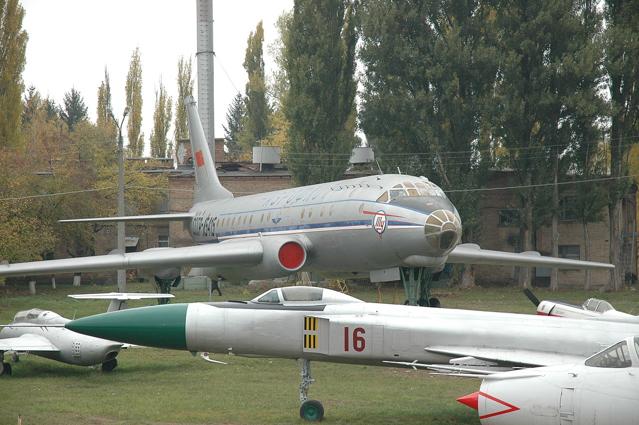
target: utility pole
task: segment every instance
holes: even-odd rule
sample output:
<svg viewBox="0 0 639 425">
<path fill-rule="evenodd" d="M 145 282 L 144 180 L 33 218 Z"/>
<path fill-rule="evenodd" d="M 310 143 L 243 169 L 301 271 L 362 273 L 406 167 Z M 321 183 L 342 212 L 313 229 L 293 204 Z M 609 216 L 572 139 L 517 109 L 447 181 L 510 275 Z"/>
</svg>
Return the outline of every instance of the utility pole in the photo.
<svg viewBox="0 0 639 425">
<path fill-rule="evenodd" d="M 124 191 L 124 152 L 122 132 L 122 127 L 125 119 L 129 112 L 129 108 L 127 106 L 123 113 L 122 120 L 118 123 L 111 110 L 109 112 L 113 121 L 118 129 L 118 216 L 122 218 L 125 214 Z M 117 225 L 117 249 L 122 256 L 125 252 L 125 225 L 124 221 L 119 221 Z M 126 269 L 117 270 L 117 278 L 118 292 L 122 293 L 126 292 Z"/>
</svg>

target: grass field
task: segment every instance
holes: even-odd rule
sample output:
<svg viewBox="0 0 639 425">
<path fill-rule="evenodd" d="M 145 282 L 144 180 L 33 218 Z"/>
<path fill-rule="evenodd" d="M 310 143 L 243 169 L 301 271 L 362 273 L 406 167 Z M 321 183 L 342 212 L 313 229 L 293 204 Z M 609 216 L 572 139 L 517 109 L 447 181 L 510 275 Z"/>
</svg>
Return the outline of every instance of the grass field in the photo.
<svg viewBox="0 0 639 425">
<path fill-rule="evenodd" d="M 210 364 L 185 352 L 141 348 L 125 350 L 118 356 L 119 366 L 113 374 L 103 374 L 97 369 L 71 366 L 29 355 L 13 366 L 13 376 L 0 378 L 0 425 L 17 423 L 18 414 L 22 416 L 22 425 L 45 424 L 56 425 L 71 424 L 300 424 L 298 395 L 299 369 L 295 361 L 278 359 L 255 359 L 226 356 L 214 357 L 229 362 L 227 366 Z M 434 377 L 422 371 L 314 362 L 313 374 L 317 381 L 311 388 L 310 396 L 323 402 L 326 411 L 325 424 L 479 424 L 475 412 L 457 403 L 456 397 L 478 390 L 479 382 L 471 379 Z M 62 287 L 52 290 L 40 285 L 36 296 L 28 296 L 27 291 L 0 286 L 0 323 L 9 323 L 16 311 L 36 307 L 53 310 L 67 317 L 79 317 L 104 311 L 107 303 L 100 301 L 76 301 L 66 297 L 68 293 L 112 291 L 113 287 L 84 285 L 80 288 Z M 518 289 L 507 288 L 478 288 L 470 290 L 441 290 L 436 293 L 445 307 L 534 313 L 534 308 Z M 588 297 L 597 296 L 610 301 L 620 310 L 639 315 L 639 291 L 599 294 L 580 291 L 565 291 L 552 294 L 538 289 L 537 296 L 580 303 Z M 401 289 L 389 287 L 379 293 L 372 289 L 352 288 L 352 295 L 369 301 L 396 302 L 403 301 Z M 249 299 L 261 292 L 243 287 L 224 288 L 224 299 Z M 177 291 L 175 303 L 208 299 L 207 293 Z M 129 291 L 150 291 L 149 284 L 129 284 Z"/>
</svg>

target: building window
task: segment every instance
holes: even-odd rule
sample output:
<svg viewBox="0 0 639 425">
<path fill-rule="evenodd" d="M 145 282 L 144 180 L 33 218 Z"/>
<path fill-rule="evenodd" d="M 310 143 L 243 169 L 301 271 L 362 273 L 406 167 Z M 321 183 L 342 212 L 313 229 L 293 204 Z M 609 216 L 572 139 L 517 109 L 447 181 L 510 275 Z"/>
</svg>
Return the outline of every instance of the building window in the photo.
<svg viewBox="0 0 639 425">
<path fill-rule="evenodd" d="M 514 226 L 516 227 L 520 225 L 520 211 L 517 209 L 500 209 L 499 212 L 499 226 L 507 227 Z"/>
<path fill-rule="evenodd" d="M 577 220 L 576 197 L 574 196 L 565 196 L 560 200 L 559 207 L 559 216 L 560 220 L 565 221 L 570 221 Z"/>
<path fill-rule="evenodd" d="M 558 249 L 559 257 L 564 258 L 576 260 L 580 260 L 580 245 L 559 245 Z"/>
<path fill-rule="evenodd" d="M 158 235 L 158 242 L 157 246 L 160 247 L 169 247 L 169 236 L 167 235 Z"/>
</svg>

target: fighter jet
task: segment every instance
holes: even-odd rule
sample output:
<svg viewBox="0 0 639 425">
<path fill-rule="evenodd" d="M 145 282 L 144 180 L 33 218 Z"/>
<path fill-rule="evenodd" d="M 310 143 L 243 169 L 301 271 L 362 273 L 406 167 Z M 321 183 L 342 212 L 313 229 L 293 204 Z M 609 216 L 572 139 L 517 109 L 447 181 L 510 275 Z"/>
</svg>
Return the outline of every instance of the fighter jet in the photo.
<svg viewBox="0 0 639 425">
<path fill-rule="evenodd" d="M 543 300 L 541 301 L 529 290 L 525 288 L 524 293 L 536 307 L 536 314 L 543 316 L 577 318 L 635 323 L 639 323 L 639 316 L 637 316 L 616 310 L 608 301 L 603 300 L 596 298 L 590 298 L 580 305 L 571 304 L 561 301 Z"/>
<path fill-rule="evenodd" d="M 86 335 L 147 346 L 202 352 L 298 359 L 302 360 L 302 381 L 300 385 L 301 418 L 318 421 L 323 415 L 323 407 L 319 401 L 308 399 L 308 389 L 311 382 L 310 361 L 320 361 L 387 366 L 417 366 L 467 367 L 488 372 L 513 370 L 523 368 L 577 363 L 615 342 L 631 335 L 639 335 L 639 324 L 540 317 L 536 315 L 528 315 L 367 303 L 350 296 L 323 288 L 299 286 L 273 289 L 247 302 L 203 303 L 179 304 L 145 307 L 91 316 L 67 323 L 66 328 Z"/>
<path fill-rule="evenodd" d="M 487 264 L 568 268 L 613 268 L 608 264 L 540 256 L 532 251 L 522 254 L 485 250 L 474 244 L 460 244 L 462 227 L 458 211 L 440 188 L 425 177 L 402 175 L 379 175 L 295 188 L 234 198 L 232 194 L 220 184 L 193 98 L 189 96 L 186 101 L 197 187 L 194 206 L 187 213 L 67 220 L 77 222 L 110 221 L 181 221 L 187 225 L 195 242 L 193 246 L 140 252 L 0 265 L 0 276 L 28 275 L 109 270 L 127 268 L 161 269 L 186 265 L 203 268 L 207 274 L 229 280 L 262 279 L 284 277 L 301 270 L 348 277 L 392 270 L 405 284 L 409 298 L 418 289 L 426 273 L 440 272 L 447 263 Z"/>
<path fill-rule="evenodd" d="M 18 312 L 10 324 L 0 326 L 0 375 L 12 375 L 11 363 L 4 362 L 4 352 L 12 352 L 14 362 L 18 361 L 20 353 L 28 353 L 73 365 L 84 366 L 90 366 L 101 364 L 102 372 L 111 372 L 118 364 L 116 357 L 123 346 L 122 343 L 84 335 L 65 329 L 64 325 L 71 321 L 54 312 L 35 308 L 29 310 Z M 173 298 L 171 294 L 121 293 L 111 293 L 109 294 L 86 294 L 69 296 L 78 299 L 100 299 L 111 300 L 108 311 L 114 311 L 124 308 L 126 300 L 135 300 L 153 298 Z"/>
<path fill-rule="evenodd" d="M 555 425 L 559 424 L 600 425 L 635 424 L 639 414 L 639 337 L 630 337 L 607 348 L 578 364 L 544 367 L 482 376 L 483 380 L 479 391 L 459 398 L 459 402 L 477 410 L 482 425 Z"/>
</svg>

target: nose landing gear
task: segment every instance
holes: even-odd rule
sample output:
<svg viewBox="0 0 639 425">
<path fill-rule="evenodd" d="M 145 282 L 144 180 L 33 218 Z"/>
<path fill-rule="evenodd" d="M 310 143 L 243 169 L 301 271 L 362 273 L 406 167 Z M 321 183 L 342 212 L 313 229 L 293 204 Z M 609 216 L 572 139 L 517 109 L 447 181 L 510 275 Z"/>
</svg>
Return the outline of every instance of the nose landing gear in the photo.
<svg viewBox="0 0 639 425">
<path fill-rule="evenodd" d="M 440 301 L 436 298 L 431 296 L 431 290 L 434 281 L 436 281 L 439 273 L 434 273 L 426 268 L 412 268 L 400 267 L 400 277 L 405 290 L 406 298 L 405 305 L 433 307 L 441 307 Z"/>
<path fill-rule="evenodd" d="M 308 400 L 308 391 L 311 384 L 315 382 L 311 375 L 310 359 L 301 359 L 301 381 L 299 389 L 299 395 L 301 404 L 300 409 L 300 417 L 305 420 L 310 421 L 322 421 L 324 414 L 324 409 L 320 401 L 316 400 Z"/>
<path fill-rule="evenodd" d="M 101 368 L 102 372 L 110 372 L 114 370 L 117 366 L 118 363 L 116 358 L 113 358 L 102 363 L 102 364 Z"/>
</svg>

